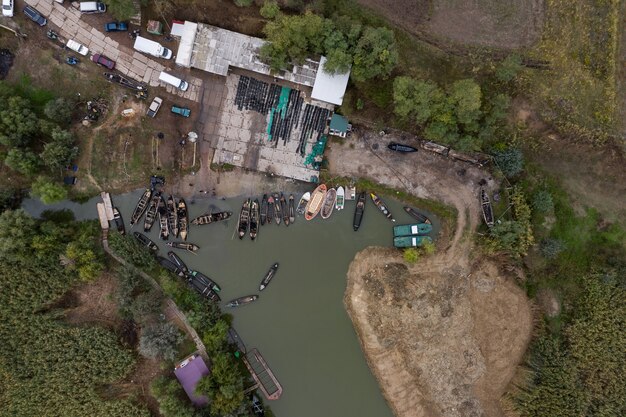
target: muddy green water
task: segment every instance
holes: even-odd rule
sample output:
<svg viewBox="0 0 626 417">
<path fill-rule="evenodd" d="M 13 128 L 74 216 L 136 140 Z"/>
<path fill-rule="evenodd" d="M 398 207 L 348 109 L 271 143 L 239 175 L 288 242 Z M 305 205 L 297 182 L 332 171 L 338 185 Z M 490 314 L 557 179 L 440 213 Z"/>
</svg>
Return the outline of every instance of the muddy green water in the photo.
<svg viewBox="0 0 626 417">
<path fill-rule="evenodd" d="M 224 309 L 235 317 L 233 324 L 249 350 L 257 347 L 283 386 L 283 395 L 279 400 L 268 402 L 276 415 L 282 417 L 392 417 L 391 413 L 367 365 L 351 322 L 343 306 L 347 269 L 355 254 L 369 245 L 392 246 L 392 225 L 415 222 L 404 212 L 399 202 L 386 199 L 397 222 L 392 223 L 381 215 L 368 197 L 362 226 L 358 232 L 353 231 L 352 224 L 355 201 L 347 201 L 344 211 L 335 211 L 329 220 L 317 218 L 308 223 L 300 215 L 290 227 L 274 224 L 262 226 L 255 242 L 248 238 L 242 241 L 235 237 L 236 219 L 243 197 L 226 200 L 196 198 L 193 203 L 188 199 L 191 219 L 209 210 L 230 210 L 235 214 L 229 221 L 203 226 L 191 226 L 188 241 L 201 246 L 196 255 L 182 251 L 176 251 L 190 267 L 211 276 L 221 287 L 222 306 L 230 299 L 249 294 L 261 294 L 258 302 L 235 309 Z M 27 200 L 23 207 L 36 217 L 45 209 L 67 208 L 73 210 L 78 219 L 96 218 L 96 198 L 82 205 L 68 202 L 46 207 L 37 201 Z M 113 197 L 114 204 L 119 208 L 126 223 L 142 191 Z M 279 270 L 270 284 L 262 293 L 258 291 L 259 283 L 273 262 L 280 262 Z M 164 257 L 168 249 L 158 238 L 158 223 L 147 236 L 160 245 L 160 252 Z M 437 219 L 433 218 L 435 232 L 439 230 Z M 132 229 L 142 231 L 143 226 Z"/>
</svg>

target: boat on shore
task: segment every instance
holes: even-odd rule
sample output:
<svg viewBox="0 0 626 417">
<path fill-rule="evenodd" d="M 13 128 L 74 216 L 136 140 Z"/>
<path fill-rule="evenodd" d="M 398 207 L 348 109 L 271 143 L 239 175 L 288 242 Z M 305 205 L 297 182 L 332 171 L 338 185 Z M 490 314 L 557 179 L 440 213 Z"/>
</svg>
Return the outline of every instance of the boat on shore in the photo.
<svg viewBox="0 0 626 417">
<path fill-rule="evenodd" d="M 256 198 L 252 203 L 250 210 L 250 236 L 251 240 L 255 240 L 257 236 L 259 227 L 259 202 Z"/>
<path fill-rule="evenodd" d="M 307 192 L 302 195 L 302 196 L 299 201 L 296 211 L 299 214 L 304 215 L 305 211 L 307 205 L 310 200 L 311 192 Z"/>
<path fill-rule="evenodd" d="M 402 237 L 394 237 L 394 246 L 397 248 L 420 247 L 426 242 L 432 243 L 432 238 L 428 236 L 404 236 Z"/>
<path fill-rule="evenodd" d="M 216 292 L 220 292 L 221 290 L 220 286 L 214 281 L 207 276 L 203 274 L 200 272 L 193 270 L 192 269 L 189 273 L 189 278 L 190 280 L 194 278 L 199 280 L 209 286 L 211 290 Z"/>
<path fill-rule="evenodd" d="M 192 243 L 184 242 L 167 242 L 166 245 L 176 249 L 186 250 L 190 252 L 196 252 L 200 247 Z"/>
<path fill-rule="evenodd" d="M 283 194 L 281 193 L 280 199 L 280 203 L 282 215 L 283 222 L 284 222 L 286 226 L 289 226 L 290 222 L 289 214 L 288 210 L 287 201 Z"/>
<path fill-rule="evenodd" d="M 160 228 L 160 233 L 159 235 L 162 240 L 167 240 L 169 237 L 168 216 L 168 212 L 165 200 L 164 198 L 161 198 L 159 202 L 158 211 L 159 224 Z"/>
<path fill-rule="evenodd" d="M 146 213 L 146 217 L 144 221 L 144 232 L 149 232 L 151 229 L 156 219 L 157 213 L 158 208 L 161 200 L 161 196 L 160 192 L 155 192 L 152 196 L 148 207 Z"/>
<path fill-rule="evenodd" d="M 486 224 L 489 228 L 493 227 L 494 223 L 494 219 L 492 206 L 488 194 L 482 187 L 480 191 L 481 206 L 484 220 Z"/>
<path fill-rule="evenodd" d="M 404 209 L 408 214 L 417 220 L 421 223 L 431 224 L 431 221 L 427 217 L 420 213 L 415 209 L 411 207 L 405 206 Z"/>
<path fill-rule="evenodd" d="M 232 216 L 232 212 L 218 212 L 216 213 L 206 213 L 192 220 L 191 224 L 198 225 L 202 225 L 214 223 L 219 221 L 226 220 Z"/>
<path fill-rule="evenodd" d="M 205 281 L 200 277 L 190 277 L 188 281 L 188 285 L 202 296 L 203 296 L 212 301 L 217 302 L 221 301 L 220 297 L 216 292 L 211 289 L 211 284 Z"/>
<path fill-rule="evenodd" d="M 117 208 L 118 207 L 113 207 L 113 219 L 115 224 L 118 231 L 121 235 L 125 235 L 126 232 L 125 227 L 121 214 Z"/>
<path fill-rule="evenodd" d="M 278 194 L 274 194 L 274 200 L 275 204 L 274 209 L 274 218 L 277 225 L 281 225 L 280 224 L 282 220 L 282 209 L 281 205 L 280 198 Z"/>
<path fill-rule="evenodd" d="M 279 264 L 278 263 L 274 263 L 270 268 L 263 279 L 260 284 L 259 291 L 262 291 L 267 287 L 274 276 L 279 266 Z"/>
<path fill-rule="evenodd" d="M 272 195 L 271 194 L 268 198 L 268 206 L 267 217 L 266 221 L 268 225 L 270 225 L 274 217 L 275 207 L 275 203 L 274 199 Z"/>
<path fill-rule="evenodd" d="M 157 260 L 162 267 L 177 275 L 182 278 L 186 277 L 185 276 L 185 273 L 177 267 L 175 263 L 168 259 L 160 256 L 157 256 Z"/>
<path fill-rule="evenodd" d="M 417 148 L 407 145 L 400 144 L 395 142 L 390 142 L 387 147 L 391 150 L 402 153 L 408 153 L 417 152 L 418 150 Z"/>
<path fill-rule="evenodd" d="M 177 267 L 179 269 L 185 274 L 186 274 L 190 271 L 189 270 L 186 265 L 178 255 L 172 251 L 169 251 L 167 254 L 169 258 Z"/>
<path fill-rule="evenodd" d="M 295 205 L 294 198 L 293 194 L 290 194 L 288 201 L 288 205 L 289 219 L 290 223 L 294 223 L 295 221 Z"/>
<path fill-rule="evenodd" d="M 325 184 L 321 184 L 314 190 L 309 201 L 306 206 L 304 215 L 306 220 L 310 221 L 317 216 L 321 209 L 327 192 L 327 188 Z"/>
<path fill-rule="evenodd" d="M 130 221 L 130 225 L 131 227 L 138 222 L 145 212 L 148 206 L 151 199 L 152 193 L 151 189 L 147 188 L 142 195 L 139 200 L 131 216 Z"/>
<path fill-rule="evenodd" d="M 263 225 L 266 223 L 268 211 L 268 201 L 267 194 L 263 194 L 260 207 L 260 224 Z"/>
<path fill-rule="evenodd" d="M 177 216 L 179 232 L 181 239 L 185 241 L 187 239 L 188 231 L 188 223 L 189 225 L 187 207 L 185 200 L 182 198 L 178 201 L 177 208 Z"/>
<path fill-rule="evenodd" d="M 239 239 L 243 239 L 248 230 L 250 218 L 250 198 L 244 201 L 240 214 L 239 219 L 238 225 L 238 229 Z"/>
<path fill-rule="evenodd" d="M 241 297 L 232 300 L 227 303 L 226 307 L 230 307 L 232 308 L 248 304 L 257 300 L 258 299 L 258 295 L 249 295 L 247 296 Z"/>
<path fill-rule="evenodd" d="M 332 213 L 335 207 L 336 201 L 336 191 L 334 188 L 330 188 L 326 193 L 322 207 L 320 211 L 320 215 L 322 219 L 328 219 Z"/>
<path fill-rule="evenodd" d="M 338 210 L 343 210 L 345 206 L 345 191 L 343 187 L 339 186 L 336 191 L 336 198 L 335 209 Z"/>
<path fill-rule="evenodd" d="M 172 195 L 169 195 L 167 202 L 167 215 L 168 225 L 169 231 L 172 237 L 173 238 L 177 238 L 179 233 L 178 226 L 178 221 L 176 201 Z"/>
<path fill-rule="evenodd" d="M 148 247 L 150 250 L 154 251 L 158 251 L 158 247 L 153 241 L 143 234 L 139 232 L 134 232 L 133 234 L 136 239 L 143 245 Z"/>
<path fill-rule="evenodd" d="M 256 417 L 263 417 L 265 416 L 265 412 L 262 404 L 258 397 L 257 397 L 253 393 L 251 401 L 252 409 L 253 412 Z"/>
<path fill-rule="evenodd" d="M 358 231 L 362 222 L 365 206 L 365 202 L 366 198 L 365 195 L 365 191 L 358 194 L 353 221 L 353 227 L 354 231 Z"/>
<path fill-rule="evenodd" d="M 392 215 L 390 211 L 387 207 L 383 200 L 373 193 L 370 193 L 371 198 L 375 205 L 379 210 L 385 217 L 393 222 L 395 222 L 395 220 Z"/>
<path fill-rule="evenodd" d="M 394 237 L 408 236 L 417 235 L 424 235 L 430 233 L 432 230 L 432 224 L 420 223 L 418 224 L 411 224 L 394 226 L 393 230 L 394 234 Z"/>
</svg>

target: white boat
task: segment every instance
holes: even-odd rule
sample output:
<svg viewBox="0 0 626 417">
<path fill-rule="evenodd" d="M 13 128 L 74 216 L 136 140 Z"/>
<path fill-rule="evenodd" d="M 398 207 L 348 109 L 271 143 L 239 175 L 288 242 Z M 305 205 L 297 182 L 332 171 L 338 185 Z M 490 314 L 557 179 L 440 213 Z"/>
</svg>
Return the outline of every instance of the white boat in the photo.
<svg viewBox="0 0 626 417">
<path fill-rule="evenodd" d="M 299 201 L 296 212 L 303 215 L 309 201 L 311 196 L 311 192 L 307 192 L 305 193 L 304 193 Z"/>
<path fill-rule="evenodd" d="M 343 187 L 339 186 L 336 191 L 336 204 L 335 206 L 336 210 L 340 210 L 344 209 L 345 201 L 345 191 Z"/>
<path fill-rule="evenodd" d="M 320 213 L 322 219 L 328 219 L 332 213 L 333 209 L 335 208 L 336 198 L 336 192 L 335 188 L 331 188 L 327 191 Z"/>
</svg>

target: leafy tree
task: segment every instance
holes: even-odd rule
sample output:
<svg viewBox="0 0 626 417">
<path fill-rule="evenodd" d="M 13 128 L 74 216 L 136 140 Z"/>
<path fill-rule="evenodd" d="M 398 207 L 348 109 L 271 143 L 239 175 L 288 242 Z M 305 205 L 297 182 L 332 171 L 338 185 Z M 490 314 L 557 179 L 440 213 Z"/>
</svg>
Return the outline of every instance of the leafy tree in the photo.
<svg viewBox="0 0 626 417">
<path fill-rule="evenodd" d="M 35 229 L 35 222 L 33 218 L 26 214 L 22 209 L 13 211 L 9 210 L 5 211 L 0 214 L 0 259 L 11 259 L 23 250 L 30 247 L 33 237 L 38 233 Z"/>
<path fill-rule="evenodd" d="M 150 387 L 150 392 L 157 400 L 159 404 L 159 412 L 164 417 L 193 417 L 197 416 L 196 411 L 188 400 L 181 400 L 186 397 L 180 383 L 176 380 L 161 376 L 153 381 Z"/>
<path fill-rule="evenodd" d="M 133 293 L 138 286 L 140 281 L 140 278 L 132 267 L 124 266 L 116 270 L 115 276 L 116 276 L 118 283 L 116 294 L 116 303 L 121 314 L 125 316 L 132 316 Z"/>
<path fill-rule="evenodd" d="M 543 256 L 548 259 L 553 259 L 557 257 L 565 248 L 563 242 L 557 239 L 548 238 L 541 241 L 540 246 L 540 251 Z"/>
<path fill-rule="evenodd" d="M 230 326 L 224 319 L 219 319 L 209 330 L 204 333 L 202 339 L 206 347 L 208 352 L 217 352 L 224 348 L 225 343 L 223 342 L 227 339 L 228 331 Z"/>
<path fill-rule="evenodd" d="M 422 251 L 427 255 L 432 255 L 435 253 L 436 249 L 434 242 L 430 241 L 424 241 L 421 247 Z"/>
<path fill-rule="evenodd" d="M 177 346 L 182 342 L 183 338 L 178 329 L 172 323 L 158 323 L 146 327 L 142 330 L 139 342 L 138 351 L 144 356 L 152 358 L 162 358 L 172 360 L 176 357 L 177 350 Z"/>
<path fill-rule="evenodd" d="M 36 174 L 39 170 L 39 166 L 40 160 L 38 156 L 28 149 L 16 148 L 12 148 L 7 153 L 4 164 L 13 170 L 28 176 Z"/>
<path fill-rule="evenodd" d="M 498 223 L 491 228 L 490 232 L 492 239 L 492 244 L 498 249 L 508 251 L 512 256 L 517 257 L 526 255 L 528 248 L 534 244 L 534 238 L 531 223 L 531 210 L 521 189 L 517 186 L 515 186 L 511 195 L 511 201 L 514 220 L 506 220 Z"/>
<path fill-rule="evenodd" d="M 61 201 L 67 198 L 67 189 L 63 185 L 51 182 L 44 177 L 40 177 L 31 185 L 31 195 L 39 198 L 45 204 L 50 204 Z"/>
<path fill-rule="evenodd" d="M 91 281 L 100 276 L 103 270 L 103 262 L 97 251 L 95 250 L 94 245 L 81 240 L 77 240 L 68 244 L 65 254 L 66 259 L 69 260 L 68 265 L 69 269 L 74 269 L 78 271 L 79 276 L 82 281 Z"/>
<path fill-rule="evenodd" d="M 60 97 L 47 102 L 44 108 L 44 114 L 51 120 L 62 126 L 65 126 L 69 124 L 71 120 L 73 109 L 73 104 L 68 100 L 64 98 Z"/>
<path fill-rule="evenodd" d="M 481 104 L 482 95 L 480 86 L 472 79 L 465 79 L 454 82 L 450 88 L 449 99 L 454 107 L 454 112 L 458 123 L 462 124 L 465 132 L 477 132 L 479 127 L 479 120 L 482 116 L 481 109 Z"/>
<path fill-rule="evenodd" d="M 552 211 L 554 207 L 552 196 L 548 191 L 544 190 L 540 190 L 535 193 L 533 197 L 532 204 L 533 208 L 538 212 L 542 213 L 546 213 Z"/>
<path fill-rule="evenodd" d="M 12 188 L 2 188 L 0 191 L 0 214 L 6 210 L 11 210 L 16 209 L 20 206 L 22 198 L 22 194 L 20 190 Z"/>
<path fill-rule="evenodd" d="M 17 96 L 6 99 L 6 107 L 0 109 L 0 142 L 6 146 L 25 146 L 29 144 L 31 140 L 39 130 L 38 118 L 31 109 L 30 104 L 26 99 Z"/>
<path fill-rule="evenodd" d="M 162 302 L 162 297 L 160 293 L 155 290 L 153 290 L 139 294 L 134 301 L 130 309 L 135 321 L 141 324 L 145 324 L 161 312 Z"/>
<path fill-rule="evenodd" d="M 211 399 L 210 405 L 212 414 L 223 415 L 228 415 L 238 409 L 244 398 L 244 392 L 243 381 L 240 377 L 235 363 L 229 357 L 231 353 L 223 352 L 215 354 L 212 358 L 212 366 L 211 373 L 205 377 L 201 379 L 196 388 L 196 393 L 205 395 Z"/>
<path fill-rule="evenodd" d="M 377 28 L 367 27 L 364 31 L 355 48 L 354 57 L 354 63 L 351 74 L 354 79 L 358 81 L 363 81 L 372 78 L 378 77 L 387 78 L 396 65 L 398 60 L 398 53 L 396 49 L 394 34 L 391 30 L 381 27 Z"/>
<path fill-rule="evenodd" d="M 107 11 L 110 12 L 113 17 L 118 20 L 127 20 L 134 16 L 138 12 L 136 11 L 132 0 L 107 0 Z"/>
<path fill-rule="evenodd" d="M 517 148 L 510 147 L 503 150 L 497 150 L 493 153 L 496 164 L 501 169 L 505 176 L 510 177 L 514 177 L 522 171 L 524 162 L 523 157 L 522 151 Z"/>
<path fill-rule="evenodd" d="M 516 54 L 513 54 L 506 57 L 498 66 L 495 73 L 497 79 L 503 82 L 508 82 L 514 79 L 522 68 L 522 60 L 520 56 Z"/>
<path fill-rule="evenodd" d="M 403 252 L 403 257 L 404 261 L 410 264 L 414 264 L 415 263 L 419 260 L 420 256 L 420 255 L 419 251 L 415 248 L 405 248 Z"/>
<path fill-rule="evenodd" d="M 62 169 L 77 155 L 78 149 L 75 147 L 70 147 L 57 142 L 50 142 L 45 145 L 43 150 L 40 155 L 40 157 L 44 164 L 52 170 Z"/>
<path fill-rule="evenodd" d="M 275 19 L 280 13 L 280 8 L 278 4 L 275 0 L 266 0 L 260 10 L 261 16 L 267 19 Z"/>
<path fill-rule="evenodd" d="M 149 270 L 157 266 L 153 255 L 149 249 L 145 245 L 141 245 L 133 236 L 125 235 L 121 235 L 116 233 L 109 235 L 109 245 L 114 252 L 133 265 L 141 269 Z"/>
</svg>

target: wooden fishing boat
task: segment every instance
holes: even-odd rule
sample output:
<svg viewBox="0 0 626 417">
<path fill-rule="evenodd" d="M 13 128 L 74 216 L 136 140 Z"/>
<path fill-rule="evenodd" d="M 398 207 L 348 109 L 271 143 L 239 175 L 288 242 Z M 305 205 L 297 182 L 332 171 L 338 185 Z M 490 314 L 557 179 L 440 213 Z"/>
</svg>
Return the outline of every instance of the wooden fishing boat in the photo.
<svg viewBox="0 0 626 417">
<path fill-rule="evenodd" d="M 405 236 L 401 237 L 394 237 L 394 246 L 397 248 L 418 247 L 423 245 L 426 242 L 432 242 L 431 237 L 427 236 Z"/>
<path fill-rule="evenodd" d="M 178 226 L 178 221 L 176 201 L 172 195 L 169 195 L 167 202 L 167 218 L 169 231 L 172 238 L 177 238 L 179 233 Z"/>
<path fill-rule="evenodd" d="M 113 207 L 113 219 L 119 233 L 123 235 L 125 235 L 126 232 L 125 227 L 121 214 L 117 208 L 118 207 Z"/>
<path fill-rule="evenodd" d="M 274 199 L 275 205 L 274 210 L 275 208 L 274 214 L 274 218 L 277 225 L 280 225 L 282 218 L 282 209 L 281 205 L 280 198 L 278 194 L 274 194 Z"/>
<path fill-rule="evenodd" d="M 355 210 L 353 222 L 353 227 L 354 231 L 358 231 L 360 227 L 363 218 L 365 205 L 365 191 L 358 194 L 356 207 Z"/>
<path fill-rule="evenodd" d="M 157 192 L 153 194 L 146 212 L 146 217 L 144 221 L 144 232 L 149 232 L 151 229 L 156 219 L 158 207 L 161 200 L 161 193 Z"/>
<path fill-rule="evenodd" d="M 335 206 L 336 210 L 343 210 L 345 206 L 345 191 L 343 187 L 339 186 L 336 191 L 336 201 Z"/>
<path fill-rule="evenodd" d="M 239 219 L 238 225 L 238 229 L 239 239 L 243 239 L 248 230 L 250 217 L 250 198 L 244 201 L 240 214 Z"/>
<path fill-rule="evenodd" d="M 143 234 L 139 232 L 134 232 L 133 234 L 136 239 L 142 244 L 145 246 L 147 246 L 150 250 L 157 251 L 158 247 L 153 241 Z"/>
<path fill-rule="evenodd" d="M 330 188 L 327 192 L 320 212 L 322 219 L 328 219 L 332 213 L 335 207 L 336 199 L 336 191 L 334 188 Z"/>
<path fill-rule="evenodd" d="M 300 199 L 296 210 L 298 214 L 299 214 L 303 215 L 305 211 L 307 205 L 310 200 L 311 193 L 309 192 L 305 192 Z"/>
<path fill-rule="evenodd" d="M 182 240 L 186 240 L 188 235 L 188 223 L 189 225 L 187 206 L 185 200 L 181 198 L 178 202 L 177 207 L 177 218 L 178 222 L 179 234 Z"/>
<path fill-rule="evenodd" d="M 185 273 L 177 267 L 175 263 L 168 259 L 160 256 L 159 257 L 158 255 L 157 260 L 162 267 L 177 275 L 182 278 L 186 277 L 185 276 Z"/>
<path fill-rule="evenodd" d="M 256 301 L 258 299 L 258 295 L 249 295 L 247 296 L 242 297 L 229 301 L 226 306 L 227 307 L 236 307 L 251 303 L 252 302 Z"/>
<path fill-rule="evenodd" d="M 290 223 L 287 201 L 283 194 L 281 193 L 280 199 L 280 203 L 283 221 L 287 227 Z"/>
<path fill-rule="evenodd" d="M 166 203 L 164 198 L 159 199 L 158 214 L 160 230 L 160 234 L 159 235 L 162 240 L 167 240 L 169 237 L 168 216 Z"/>
<path fill-rule="evenodd" d="M 274 217 L 275 207 L 275 202 L 273 196 L 270 195 L 268 198 L 268 206 L 267 217 L 266 221 L 268 225 L 271 224 L 272 221 Z"/>
<path fill-rule="evenodd" d="M 395 220 L 392 215 L 390 211 L 387 207 L 383 200 L 379 198 L 376 194 L 372 193 L 370 193 L 371 198 L 372 200 L 376 206 L 384 216 L 393 222 L 395 222 Z"/>
<path fill-rule="evenodd" d="M 218 212 L 216 213 L 206 213 L 192 220 L 192 224 L 197 225 L 202 225 L 214 223 L 219 221 L 226 220 L 232 216 L 232 212 Z"/>
<path fill-rule="evenodd" d="M 192 243 L 184 242 L 167 242 L 166 245 L 177 249 L 186 250 L 190 252 L 196 252 L 200 247 Z"/>
<path fill-rule="evenodd" d="M 270 268 L 260 284 L 259 291 L 262 291 L 267 287 L 274 276 L 279 266 L 279 264 L 278 263 L 274 263 Z"/>
<path fill-rule="evenodd" d="M 131 216 L 130 221 L 130 225 L 131 227 L 138 222 L 143 215 L 147 208 L 150 201 L 152 195 L 152 191 L 148 187 L 140 198 Z"/>
<path fill-rule="evenodd" d="M 207 276 L 197 271 L 193 270 L 192 269 L 189 273 L 189 278 L 190 280 L 195 278 L 199 280 L 205 284 L 210 287 L 211 290 L 216 292 L 220 292 L 221 290 L 220 286 L 214 281 Z"/>
<path fill-rule="evenodd" d="M 492 227 L 494 224 L 494 219 L 492 206 L 488 194 L 485 189 L 481 188 L 480 193 L 481 204 L 483 216 L 483 218 L 488 227 Z"/>
<path fill-rule="evenodd" d="M 188 282 L 189 286 L 201 295 L 212 301 L 217 302 L 221 301 L 220 297 L 216 292 L 211 289 L 211 284 L 206 282 L 200 277 L 191 277 Z"/>
<path fill-rule="evenodd" d="M 423 215 L 415 209 L 410 207 L 404 207 L 404 210 L 411 216 L 417 220 L 421 223 L 431 224 L 431 221 L 427 217 Z"/>
<path fill-rule="evenodd" d="M 417 152 L 418 150 L 417 148 L 410 146 L 397 143 L 393 142 L 390 142 L 387 147 L 391 150 L 402 153 L 408 153 Z"/>
<path fill-rule="evenodd" d="M 252 203 L 250 211 L 250 234 L 251 240 L 255 240 L 257 236 L 259 227 L 259 202 L 256 198 Z"/>
<path fill-rule="evenodd" d="M 177 267 L 179 269 L 185 274 L 189 274 L 189 270 L 186 265 L 178 255 L 172 251 L 169 251 L 167 254 L 169 258 Z"/>
<path fill-rule="evenodd" d="M 295 221 L 295 205 L 293 193 L 292 195 L 291 193 L 288 201 L 288 205 L 289 219 L 290 223 L 294 223 Z"/>
<path fill-rule="evenodd" d="M 268 201 L 267 194 L 263 194 L 263 195 L 260 207 L 260 225 L 264 225 L 266 221 L 268 212 Z"/>
<path fill-rule="evenodd" d="M 312 192 L 311 198 L 307 205 L 305 209 L 305 220 L 311 220 L 317 216 L 321 209 L 327 192 L 327 188 L 325 184 L 321 184 Z"/>
<path fill-rule="evenodd" d="M 394 234 L 394 237 L 406 236 L 417 235 L 422 235 L 430 233 L 432 230 L 432 224 L 418 223 L 420 224 L 411 224 L 394 226 L 393 230 Z"/>
</svg>

